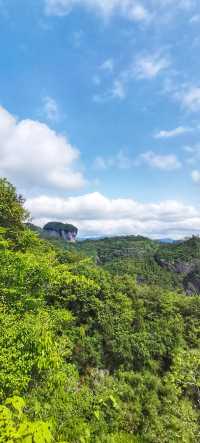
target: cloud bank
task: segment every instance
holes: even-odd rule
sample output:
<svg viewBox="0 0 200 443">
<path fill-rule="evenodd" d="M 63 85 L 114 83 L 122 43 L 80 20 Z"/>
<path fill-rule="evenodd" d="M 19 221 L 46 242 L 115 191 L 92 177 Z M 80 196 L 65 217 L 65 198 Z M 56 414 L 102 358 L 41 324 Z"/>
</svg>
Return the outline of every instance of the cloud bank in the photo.
<svg viewBox="0 0 200 443">
<path fill-rule="evenodd" d="M 41 196 L 27 200 L 27 207 L 33 215 L 35 223 L 42 225 L 50 220 L 68 221 L 74 224 L 79 228 L 79 232 L 81 236 L 110 235 L 142 234 L 154 238 L 169 236 L 175 238 L 179 238 L 196 233 L 200 232 L 200 208 L 198 208 L 175 201 L 165 201 L 158 203 L 143 204 L 131 199 L 111 199 L 106 197 L 100 193 L 96 192 L 76 197 L 60 198 L 56 198 L 45 196 Z"/>
</svg>

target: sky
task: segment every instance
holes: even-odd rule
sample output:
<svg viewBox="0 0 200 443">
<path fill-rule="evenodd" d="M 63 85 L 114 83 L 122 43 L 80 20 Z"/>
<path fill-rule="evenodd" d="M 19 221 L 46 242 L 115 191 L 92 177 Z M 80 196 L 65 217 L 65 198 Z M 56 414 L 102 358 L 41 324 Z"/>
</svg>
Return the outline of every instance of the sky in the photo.
<svg viewBox="0 0 200 443">
<path fill-rule="evenodd" d="M 136 234 L 144 235 L 154 238 L 168 237 L 181 238 L 200 233 L 200 17 L 200 0 L 109 0 L 0 0 L 0 176 L 7 177 L 25 197 L 27 209 L 32 213 L 32 222 L 41 226 L 51 220 L 73 223 L 79 228 L 79 237 Z"/>
</svg>

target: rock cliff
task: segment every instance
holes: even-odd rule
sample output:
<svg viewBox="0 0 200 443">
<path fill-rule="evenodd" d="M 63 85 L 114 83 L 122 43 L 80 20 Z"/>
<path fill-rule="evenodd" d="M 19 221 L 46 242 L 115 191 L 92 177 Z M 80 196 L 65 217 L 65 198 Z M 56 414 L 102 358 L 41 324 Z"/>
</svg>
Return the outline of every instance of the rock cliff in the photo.
<svg viewBox="0 0 200 443">
<path fill-rule="evenodd" d="M 50 222 L 45 225 L 43 229 L 50 237 L 63 240 L 66 241 L 75 242 L 78 233 L 78 229 L 74 226 L 70 224 L 66 224 L 58 222 Z"/>
</svg>

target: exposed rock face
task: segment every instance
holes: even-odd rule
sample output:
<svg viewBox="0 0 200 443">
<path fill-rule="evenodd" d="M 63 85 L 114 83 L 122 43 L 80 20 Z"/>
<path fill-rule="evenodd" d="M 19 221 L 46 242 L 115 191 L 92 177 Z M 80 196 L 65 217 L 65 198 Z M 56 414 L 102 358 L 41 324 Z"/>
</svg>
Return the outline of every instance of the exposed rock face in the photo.
<svg viewBox="0 0 200 443">
<path fill-rule="evenodd" d="M 200 294 L 200 263 L 198 263 L 195 268 L 195 269 L 188 273 L 185 277 L 183 281 L 184 288 L 186 293 L 189 295 Z"/>
<path fill-rule="evenodd" d="M 177 273 L 182 273 L 187 274 L 195 269 L 196 263 L 194 262 L 189 262 L 177 261 L 171 262 L 164 259 L 161 259 L 156 256 L 155 257 L 155 258 L 157 262 L 160 266 L 169 270 L 170 271 Z"/>
<path fill-rule="evenodd" d="M 169 261 L 165 259 L 160 258 L 155 255 L 155 259 L 160 266 L 174 273 L 181 274 L 182 274 L 183 278 L 182 282 L 184 290 L 187 295 L 191 295 L 200 294 L 200 260 L 198 259 L 193 259 L 192 261 L 188 262 L 179 260 Z"/>
<path fill-rule="evenodd" d="M 46 224 L 43 229 L 49 234 L 47 235 L 53 238 L 60 239 L 61 239 L 65 241 L 75 242 L 78 233 L 78 229 L 74 226 L 70 224 L 66 224 L 58 222 L 50 222 Z"/>
</svg>

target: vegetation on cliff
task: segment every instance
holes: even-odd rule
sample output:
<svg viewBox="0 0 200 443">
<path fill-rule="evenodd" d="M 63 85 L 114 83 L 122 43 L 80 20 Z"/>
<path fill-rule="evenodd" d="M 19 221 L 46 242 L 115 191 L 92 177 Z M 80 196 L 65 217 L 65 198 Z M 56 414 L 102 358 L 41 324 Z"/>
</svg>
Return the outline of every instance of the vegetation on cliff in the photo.
<svg viewBox="0 0 200 443">
<path fill-rule="evenodd" d="M 0 442 L 35 443 L 51 442 L 74 443 L 143 443 L 199 442 L 200 398 L 200 297 L 196 295 L 186 296 L 184 292 L 164 288 L 164 274 L 160 274 L 155 284 L 153 277 L 150 285 L 138 284 L 126 260 L 133 260 L 130 256 L 123 258 L 114 255 L 111 260 L 103 260 L 98 252 L 98 261 L 105 266 L 95 265 L 96 256 L 93 248 L 93 258 L 85 254 L 85 246 L 62 248 L 55 243 L 40 239 L 38 234 L 23 226 L 27 215 L 23 208 L 23 201 L 7 181 L 1 179 L 0 232 L 0 338 L 1 343 L 0 368 Z M 157 252 L 153 242 L 137 238 L 145 257 L 148 250 L 149 263 Z M 104 251 L 106 257 L 111 254 L 108 249 Z M 136 259 L 128 263 L 135 266 Z M 120 245 L 116 243 L 116 250 L 120 249 Z"/>
<path fill-rule="evenodd" d="M 75 245 L 70 245 L 65 242 L 59 241 L 54 242 L 55 245 L 62 249 L 86 255 L 93 258 L 94 263 L 102 267 L 114 275 L 122 275 L 127 274 L 131 276 L 140 284 L 156 285 L 166 289 L 185 292 L 188 294 L 200 294 L 200 237 L 194 237 L 172 243 L 162 243 L 158 241 L 139 236 L 122 236 L 118 237 L 106 238 L 93 240 L 77 241 Z"/>
<path fill-rule="evenodd" d="M 78 233 L 78 229 L 73 225 L 59 222 L 48 222 L 44 227 L 41 233 L 45 237 L 49 235 L 56 238 L 62 239 L 65 241 L 73 241 L 75 240 Z"/>
</svg>

